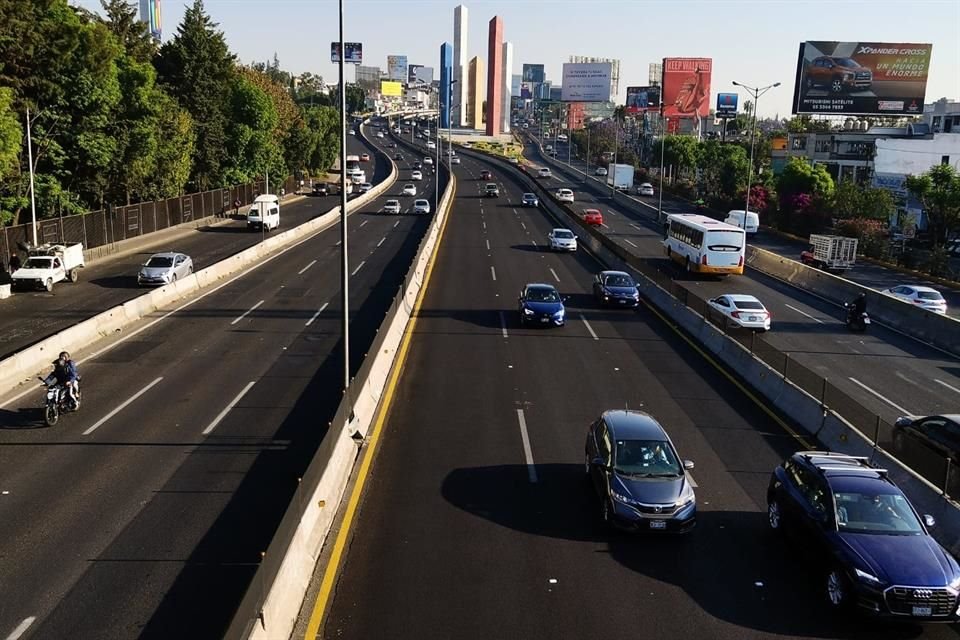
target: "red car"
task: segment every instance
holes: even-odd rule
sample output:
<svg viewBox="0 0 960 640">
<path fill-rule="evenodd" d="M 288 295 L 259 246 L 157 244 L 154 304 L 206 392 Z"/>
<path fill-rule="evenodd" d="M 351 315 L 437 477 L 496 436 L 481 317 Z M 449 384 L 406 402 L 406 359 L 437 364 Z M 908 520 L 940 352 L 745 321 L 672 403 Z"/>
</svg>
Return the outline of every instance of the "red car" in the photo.
<svg viewBox="0 0 960 640">
<path fill-rule="evenodd" d="M 482 170 L 480 174 L 480 179 L 483 180 L 490 180 L 492 179 L 492 175 L 490 171 L 488 170 Z"/>
<path fill-rule="evenodd" d="M 363 162 L 369 162 L 370 160 L 370 156 L 368 153 L 364 153 L 360 155 L 360 160 Z"/>
<path fill-rule="evenodd" d="M 603 217 L 601 211 L 597 209 L 587 209 L 583 210 L 583 219 L 587 224 L 596 225 L 598 226 L 603 224 Z"/>
</svg>

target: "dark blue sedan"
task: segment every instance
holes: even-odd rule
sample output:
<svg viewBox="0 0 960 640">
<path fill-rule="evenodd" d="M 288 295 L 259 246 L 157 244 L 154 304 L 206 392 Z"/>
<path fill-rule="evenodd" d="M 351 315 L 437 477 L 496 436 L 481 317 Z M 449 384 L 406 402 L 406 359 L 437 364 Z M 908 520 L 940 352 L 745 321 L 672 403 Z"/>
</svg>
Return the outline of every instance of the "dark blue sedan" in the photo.
<svg viewBox="0 0 960 640">
<path fill-rule="evenodd" d="M 533 283 L 526 285 L 519 295 L 518 303 L 521 325 L 529 323 L 534 324 L 552 326 L 563 326 L 565 322 L 565 311 L 563 300 L 553 285 Z"/>
<path fill-rule="evenodd" d="M 636 307 L 639 303 L 639 295 L 636 283 L 630 275 L 621 271 L 602 271 L 595 277 L 593 289 L 596 299 L 602 304 L 626 307 Z"/>
</svg>

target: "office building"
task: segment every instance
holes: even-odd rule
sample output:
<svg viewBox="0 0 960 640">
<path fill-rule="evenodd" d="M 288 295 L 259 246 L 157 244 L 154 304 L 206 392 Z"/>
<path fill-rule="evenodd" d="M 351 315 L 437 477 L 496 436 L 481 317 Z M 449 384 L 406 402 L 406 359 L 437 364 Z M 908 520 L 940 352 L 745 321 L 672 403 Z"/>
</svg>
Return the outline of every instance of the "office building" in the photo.
<svg viewBox="0 0 960 640">
<path fill-rule="evenodd" d="M 486 114 L 486 136 L 498 136 L 501 132 L 502 82 L 503 60 L 503 20 L 495 15 L 490 21 L 488 30 L 487 89 Z"/>
<path fill-rule="evenodd" d="M 655 62 L 653 63 L 649 63 L 648 74 L 648 82 L 649 86 L 660 86 L 663 70 L 663 66 L 662 62 Z"/>
<path fill-rule="evenodd" d="M 453 87 L 453 118 L 455 126 L 468 127 L 467 110 L 467 105 L 469 97 L 467 80 L 468 66 L 467 36 L 468 32 L 468 8 L 460 4 L 454 11 L 454 24 L 453 61 L 454 77 L 456 81 Z"/>
<path fill-rule="evenodd" d="M 483 105 L 485 98 L 486 80 L 483 60 L 476 56 L 470 60 L 466 74 L 468 94 L 464 109 L 467 122 L 466 126 L 473 129 L 483 129 Z"/>
<path fill-rule="evenodd" d="M 440 46 L 440 72 L 439 93 L 440 97 L 439 106 L 440 127 L 445 128 L 451 128 L 451 123 L 453 59 L 453 44 L 446 42 Z"/>
<path fill-rule="evenodd" d="M 501 90 L 501 131 L 504 133 L 510 133 L 511 111 L 511 106 L 513 93 L 512 89 L 513 45 L 509 42 L 505 42 L 502 46 Z"/>
</svg>

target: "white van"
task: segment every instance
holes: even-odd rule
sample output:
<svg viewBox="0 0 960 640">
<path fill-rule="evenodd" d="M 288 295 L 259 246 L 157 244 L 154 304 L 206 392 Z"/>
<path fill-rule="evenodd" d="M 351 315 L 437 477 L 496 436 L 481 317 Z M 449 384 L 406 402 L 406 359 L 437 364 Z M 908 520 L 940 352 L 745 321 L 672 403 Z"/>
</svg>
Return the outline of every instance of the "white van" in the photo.
<svg viewBox="0 0 960 640">
<path fill-rule="evenodd" d="M 759 229 L 759 217 L 757 213 L 743 210 L 730 210 L 724 222 L 730 225 L 742 228 L 748 233 L 756 233 Z M 744 215 L 746 215 L 746 221 L 744 224 Z"/>
<path fill-rule="evenodd" d="M 255 199 L 247 216 L 247 225 L 248 229 L 263 229 L 269 231 L 278 228 L 280 223 L 280 211 L 279 198 L 275 195 L 260 195 Z"/>
</svg>

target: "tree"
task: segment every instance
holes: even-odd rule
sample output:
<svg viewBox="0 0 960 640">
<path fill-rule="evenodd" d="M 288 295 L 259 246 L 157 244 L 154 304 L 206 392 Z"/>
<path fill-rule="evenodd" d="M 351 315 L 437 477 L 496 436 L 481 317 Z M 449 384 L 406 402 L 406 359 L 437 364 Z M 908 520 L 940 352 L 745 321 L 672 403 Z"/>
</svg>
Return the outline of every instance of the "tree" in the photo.
<svg viewBox="0 0 960 640">
<path fill-rule="evenodd" d="M 154 154 L 153 179 L 147 187 L 146 196 L 155 199 L 170 197 L 183 194 L 191 173 L 191 161 L 194 154 L 195 136 L 192 119 L 187 111 L 181 108 L 173 98 L 162 92 L 158 95 L 156 130 L 157 146 Z"/>
<path fill-rule="evenodd" d="M 366 94 L 363 88 L 356 84 L 346 84 L 346 96 L 345 96 L 347 112 L 348 114 L 361 112 L 365 108 Z M 338 102 L 335 104 L 339 104 L 339 98 L 337 98 Z"/>
<path fill-rule="evenodd" d="M 8 88 L 0 87 L 0 184 L 6 181 L 8 177 L 19 170 L 19 155 L 23 143 L 24 133 L 18 115 L 13 109 L 13 91 Z M 6 224 L 12 218 L 13 212 L 8 209 L 4 200 L 0 198 L 0 224 Z"/>
<path fill-rule="evenodd" d="M 194 0 L 194 4 L 186 9 L 182 23 L 178 27 L 176 36 L 162 47 L 157 62 L 158 73 L 163 83 L 191 115 L 196 135 L 192 171 L 193 182 L 202 190 L 225 184 L 223 160 L 227 153 L 226 126 L 227 99 L 231 94 L 231 87 L 235 74 L 234 56 L 229 52 L 223 35 L 205 12 L 202 0 Z"/>
<path fill-rule="evenodd" d="M 960 226 L 960 176 L 952 165 L 943 164 L 935 166 L 920 176 L 906 176 L 906 188 L 921 201 L 935 245 L 939 245 L 946 240 L 950 232 Z"/>
<path fill-rule="evenodd" d="M 276 110 L 269 95 L 244 75 L 234 77 L 229 104 L 229 121 L 227 133 L 227 159 L 224 176 L 227 183 L 232 184 L 248 182 L 267 171 L 276 176 L 283 173 L 284 167 L 280 145 L 275 136 L 278 118 Z"/>
<path fill-rule="evenodd" d="M 842 180 L 836 187 L 833 197 L 833 209 L 835 217 L 842 219 L 869 219 L 884 222 L 888 222 L 895 209 L 895 202 L 890 192 L 884 189 L 861 186 L 850 180 Z"/>
<path fill-rule="evenodd" d="M 830 122 L 826 120 L 815 120 L 809 115 L 801 115 L 791 118 L 787 123 L 787 130 L 791 133 L 803 133 L 828 132 L 832 130 L 832 126 Z"/>
<path fill-rule="evenodd" d="M 313 172 L 322 172 L 328 170 L 333 164 L 337 156 L 340 144 L 340 122 L 339 111 L 333 107 L 323 106 L 310 108 L 305 111 L 306 126 L 315 138 L 315 144 L 312 149 L 305 168 Z"/>
<path fill-rule="evenodd" d="M 697 165 L 699 157 L 699 149 L 697 141 L 693 137 L 677 135 L 668 135 L 657 142 L 654 147 L 655 157 L 659 158 L 662 152 L 665 166 L 675 166 L 677 171 L 682 174 L 692 172 Z"/>
<path fill-rule="evenodd" d="M 788 160 L 778 179 L 777 190 L 783 199 L 800 194 L 807 194 L 825 199 L 831 198 L 834 190 L 833 180 L 823 165 L 812 165 L 802 158 L 794 157 Z"/>
</svg>

